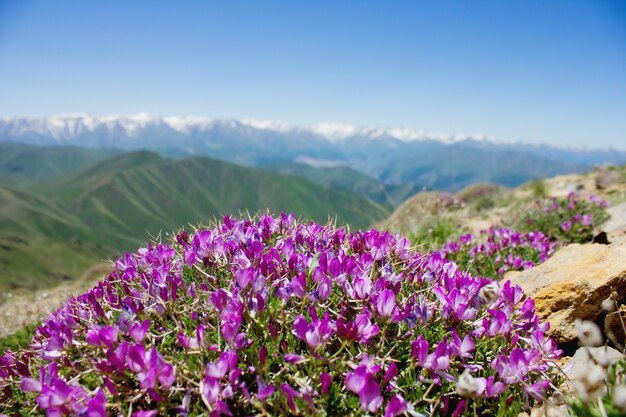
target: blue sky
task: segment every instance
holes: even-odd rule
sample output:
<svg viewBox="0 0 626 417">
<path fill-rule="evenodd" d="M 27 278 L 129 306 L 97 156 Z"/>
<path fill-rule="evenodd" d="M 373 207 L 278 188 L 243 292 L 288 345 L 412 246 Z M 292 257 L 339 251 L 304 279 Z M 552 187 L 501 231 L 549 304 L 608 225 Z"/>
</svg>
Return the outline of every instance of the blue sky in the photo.
<svg viewBox="0 0 626 417">
<path fill-rule="evenodd" d="M 330 121 L 370 126 L 400 126 L 446 133 L 481 133 L 501 139 L 517 139 L 555 144 L 626 147 L 626 1 L 385 1 L 375 2 L 321 1 L 115 2 L 0 0 L 0 116 L 41 116 L 72 112 L 87 112 L 99 115 L 147 112 L 157 115 L 191 115 L 278 120 L 301 126 Z"/>
</svg>

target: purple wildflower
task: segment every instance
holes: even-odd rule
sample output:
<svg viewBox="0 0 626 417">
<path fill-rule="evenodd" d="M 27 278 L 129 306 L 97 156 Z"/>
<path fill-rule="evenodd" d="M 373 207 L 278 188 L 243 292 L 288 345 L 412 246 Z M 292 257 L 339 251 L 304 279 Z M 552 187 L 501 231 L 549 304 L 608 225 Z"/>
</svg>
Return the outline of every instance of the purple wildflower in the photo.
<svg viewBox="0 0 626 417">
<path fill-rule="evenodd" d="M 390 399 L 385 409 L 384 417 L 395 417 L 404 414 L 408 409 L 407 404 L 403 397 L 398 394 L 394 394 Z"/>
<path fill-rule="evenodd" d="M 383 398 L 381 395 L 380 388 L 374 376 L 365 365 L 360 365 L 352 372 L 347 374 L 346 377 L 345 385 L 348 390 L 358 395 L 361 403 L 361 407 L 364 412 L 368 411 L 374 413 L 379 409 L 383 402 Z"/>
<path fill-rule="evenodd" d="M 377 294 L 375 303 L 376 307 L 376 312 L 382 317 L 389 317 L 393 311 L 396 306 L 396 298 L 394 292 L 389 290 L 385 290 Z"/>
<path fill-rule="evenodd" d="M 328 341 L 334 330 L 334 324 L 330 319 L 327 311 L 322 319 L 314 319 L 309 325 L 303 316 L 297 316 L 294 322 L 295 335 L 306 342 L 310 349 L 315 350 Z"/>
</svg>

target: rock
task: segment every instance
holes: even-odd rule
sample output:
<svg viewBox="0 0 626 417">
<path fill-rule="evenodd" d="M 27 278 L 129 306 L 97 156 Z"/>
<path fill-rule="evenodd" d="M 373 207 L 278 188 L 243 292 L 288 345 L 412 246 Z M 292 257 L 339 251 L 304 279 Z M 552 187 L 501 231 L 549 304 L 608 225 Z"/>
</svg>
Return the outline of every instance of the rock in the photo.
<svg viewBox="0 0 626 417">
<path fill-rule="evenodd" d="M 608 314 L 605 319 L 604 329 L 607 336 L 611 341 L 614 345 L 621 349 L 624 349 L 625 341 L 625 330 L 624 326 L 626 323 L 626 308 L 623 304 L 619 311 L 615 311 Z"/>
<path fill-rule="evenodd" d="M 623 180 L 621 172 L 616 169 L 599 169 L 595 176 L 595 182 L 597 190 L 605 190 L 613 186 L 620 184 Z"/>
<path fill-rule="evenodd" d="M 588 376 L 592 373 L 606 374 L 609 367 L 625 357 L 623 353 L 613 348 L 606 346 L 601 347 L 582 347 L 578 349 L 572 357 L 567 359 L 561 367 L 566 377 L 558 389 L 563 393 L 576 392 L 580 393 L 588 392 L 588 384 L 589 380 Z M 603 383 L 597 387 L 597 389 L 602 389 Z"/>
<path fill-rule="evenodd" d="M 601 347 L 580 347 L 563 367 L 565 374 L 570 376 L 576 373 L 576 368 L 581 368 L 586 369 L 588 364 L 590 363 L 599 365 L 603 367 L 607 367 L 624 358 L 624 354 L 612 347 L 605 346 Z"/>
<path fill-rule="evenodd" d="M 622 203 L 615 206 L 609 207 L 607 211 L 610 216 L 610 219 L 600 227 L 603 231 L 607 233 L 607 237 L 610 242 L 621 243 L 626 243 L 626 203 Z"/>
<path fill-rule="evenodd" d="M 619 294 L 626 294 L 626 247 L 611 245 L 587 244 L 588 245 L 572 244 L 561 249 L 542 265 L 520 272 L 516 271 L 506 274 L 505 279 L 510 279 L 513 284 L 521 286 L 527 295 L 535 300 L 537 312 L 541 318 L 550 322 L 551 326 L 550 335 L 559 343 L 571 341 L 576 338 L 574 319 L 595 320 L 602 311 L 602 303 L 614 290 Z"/>
<path fill-rule="evenodd" d="M 558 406 L 550 404 L 545 403 L 538 407 L 533 408 L 531 411 L 530 417 L 571 417 L 571 415 L 568 411 L 568 407 L 563 404 Z"/>
<path fill-rule="evenodd" d="M 607 233 L 603 231 L 601 231 L 593 237 L 592 242 L 592 243 L 603 244 L 607 245 L 610 244 Z"/>
</svg>

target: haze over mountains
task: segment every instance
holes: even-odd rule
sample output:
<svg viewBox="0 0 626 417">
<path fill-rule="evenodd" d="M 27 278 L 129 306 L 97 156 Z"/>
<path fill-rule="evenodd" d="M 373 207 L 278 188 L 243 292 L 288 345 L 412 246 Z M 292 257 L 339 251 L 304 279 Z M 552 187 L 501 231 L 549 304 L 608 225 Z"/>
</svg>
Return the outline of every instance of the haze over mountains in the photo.
<svg viewBox="0 0 626 417">
<path fill-rule="evenodd" d="M 472 183 L 489 181 L 508 186 L 516 186 L 530 179 L 586 170 L 596 164 L 614 163 L 619 164 L 626 162 L 626 152 L 617 150 L 567 149 L 534 144 L 497 142 L 480 135 L 463 135 L 449 136 L 408 129 L 357 128 L 346 125 L 327 123 L 307 129 L 290 127 L 282 123 L 227 119 L 213 119 L 198 117 L 152 117 L 148 115 L 94 117 L 82 114 L 42 118 L 0 118 L 0 141 L 32 144 L 44 146 L 73 145 L 91 148 L 132 150 L 143 149 L 152 150 L 169 157 L 181 157 L 193 155 L 208 156 L 246 166 L 275 166 L 300 162 L 316 167 L 328 168 L 340 166 L 347 166 L 389 186 L 414 190 L 423 188 L 457 190 Z"/>
</svg>

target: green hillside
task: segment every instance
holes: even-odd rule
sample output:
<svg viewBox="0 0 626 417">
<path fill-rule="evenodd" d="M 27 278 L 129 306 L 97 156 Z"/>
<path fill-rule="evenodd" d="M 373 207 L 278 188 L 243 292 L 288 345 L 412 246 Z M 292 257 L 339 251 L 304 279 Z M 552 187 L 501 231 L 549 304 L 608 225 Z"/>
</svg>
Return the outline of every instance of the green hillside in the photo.
<svg viewBox="0 0 626 417">
<path fill-rule="evenodd" d="M 355 170 L 347 166 L 325 167 L 313 167 L 309 165 L 301 163 L 281 163 L 277 164 L 270 164 L 259 166 L 259 168 L 267 171 L 304 177 L 316 183 L 351 192 L 390 207 L 395 207 L 402 201 L 396 201 L 397 196 L 392 195 L 386 187 L 379 181 Z"/>
<path fill-rule="evenodd" d="M 303 178 L 263 172 L 203 157 L 195 157 L 179 160 L 164 159 L 153 153 L 141 151 L 126 154 L 35 188 L 41 194 L 66 207 L 90 229 L 99 231 L 101 243 L 112 242 L 125 249 L 144 241 L 147 235 L 175 229 L 188 223 L 194 223 L 227 213 L 256 212 L 268 209 L 272 212 L 293 212 L 303 217 L 323 222 L 334 216 L 340 224 L 350 224 L 357 227 L 365 227 L 388 214 L 387 208 L 352 194 L 316 184 Z"/>
<path fill-rule="evenodd" d="M 10 185 L 30 184 L 38 181 L 50 179 L 82 168 L 119 154 L 121 151 L 111 150 L 100 150 L 81 148 L 74 146 L 42 147 L 15 143 L 0 143 L 0 183 Z"/>
<path fill-rule="evenodd" d="M 141 151 L 120 155 L 72 173 L 20 189 L 0 185 L 0 290 L 43 287 L 53 285 L 60 280 L 76 278 L 93 264 L 118 255 L 119 251 L 134 250 L 151 236 L 170 232 L 189 224 L 205 223 L 211 218 L 225 214 L 252 213 L 268 210 L 274 213 L 292 212 L 301 217 L 322 222 L 334 217 L 339 224 L 349 224 L 355 227 L 366 227 L 386 217 L 390 213 L 387 207 L 351 193 L 320 185 L 301 177 L 258 171 L 207 158 L 195 157 L 179 160 L 165 159 L 151 152 Z"/>
<path fill-rule="evenodd" d="M 376 166 L 373 158 L 371 162 L 380 180 L 386 184 L 413 184 L 432 190 L 445 190 L 455 192 L 472 184 L 486 182 L 502 185 L 508 187 L 515 187 L 533 179 L 550 177 L 562 174 L 588 171 L 590 167 L 583 164 L 557 162 L 539 156 L 508 150 L 485 151 L 462 143 L 447 145 L 436 143 L 429 147 L 425 143 L 414 142 L 406 145 L 414 147 L 414 151 L 420 150 L 423 145 L 425 150 L 418 159 L 410 149 L 398 149 L 396 154 L 387 155 L 391 163 Z M 363 152 L 359 147 L 356 151 Z"/>
<path fill-rule="evenodd" d="M 102 245 L 95 244 L 90 241 L 91 231 L 81 223 L 80 219 L 66 209 L 53 203 L 46 199 L 0 185 L 0 291 L 3 295 L 5 291 L 21 289 L 33 289 L 55 285 L 62 281 L 80 276 L 88 268 L 99 260 L 106 259 L 115 254 L 113 250 Z"/>
</svg>

